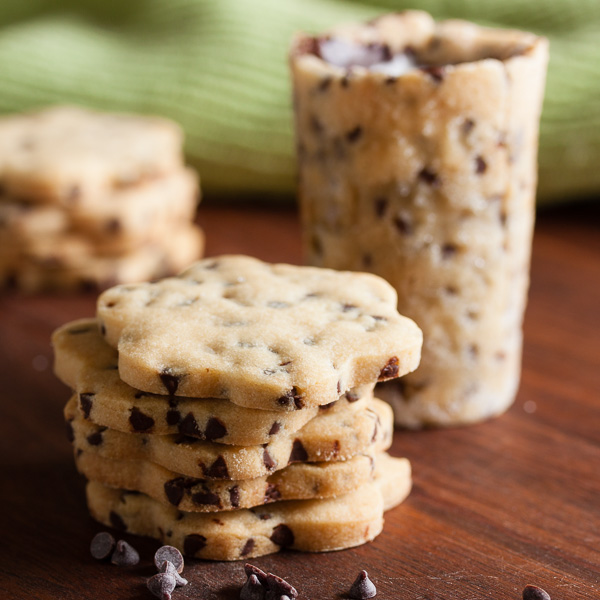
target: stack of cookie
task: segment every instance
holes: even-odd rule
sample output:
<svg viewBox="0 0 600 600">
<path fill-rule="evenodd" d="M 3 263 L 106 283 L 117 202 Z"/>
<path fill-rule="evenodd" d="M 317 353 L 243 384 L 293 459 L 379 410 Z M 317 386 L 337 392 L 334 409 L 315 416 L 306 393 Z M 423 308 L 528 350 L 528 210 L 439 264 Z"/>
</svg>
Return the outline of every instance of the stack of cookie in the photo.
<svg viewBox="0 0 600 600">
<path fill-rule="evenodd" d="M 202 254 L 203 233 L 193 224 L 198 198 L 197 174 L 184 166 L 182 154 L 182 132 L 176 124 L 163 119 L 128 115 L 103 114 L 73 107 L 57 107 L 33 114 L 11 116 L 0 119 L 0 286 L 11 284 L 26 291 L 102 288 L 119 283 L 152 279 L 179 271 Z"/>
<path fill-rule="evenodd" d="M 201 559 L 233 560 L 268 554 L 285 547 L 313 552 L 351 547 L 372 539 L 382 530 L 384 510 L 401 502 L 410 490 L 410 466 L 406 459 L 393 458 L 384 453 L 391 443 L 393 420 L 390 407 L 372 396 L 375 383 L 403 375 L 418 366 L 422 337 L 418 326 L 396 312 L 396 293 L 385 281 L 373 275 L 285 265 L 270 265 L 249 257 L 227 256 L 197 262 L 179 276 L 157 282 L 114 287 L 99 296 L 97 317 L 65 325 L 53 335 L 56 375 L 76 392 L 64 409 L 79 471 L 88 478 L 88 506 L 93 517 L 107 525 L 159 539 Z"/>
</svg>

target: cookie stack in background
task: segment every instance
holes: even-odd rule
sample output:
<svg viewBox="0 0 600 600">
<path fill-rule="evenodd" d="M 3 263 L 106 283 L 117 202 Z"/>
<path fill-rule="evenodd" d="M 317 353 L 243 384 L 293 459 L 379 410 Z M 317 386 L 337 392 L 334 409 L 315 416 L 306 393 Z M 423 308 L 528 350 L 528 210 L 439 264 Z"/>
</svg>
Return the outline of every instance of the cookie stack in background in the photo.
<svg viewBox="0 0 600 600">
<path fill-rule="evenodd" d="M 177 272 L 202 255 L 204 243 L 202 231 L 193 224 L 199 196 L 198 176 L 184 164 L 182 152 L 182 132 L 175 123 L 161 118 L 98 113 L 75 107 L 55 107 L 36 113 L 3 117 L 0 121 L 0 286 L 11 285 L 28 292 L 52 290 L 102 289 L 114 284 L 152 279 Z"/>
<path fill-rule="evenodd" d="M 372 396 L 375 383 L 402 375 L 418 367 L 422 337 L 418 326 L 396 312 L 396 294 L 386 282 L 372 275 L 264 263 L 248 257 L 227 256 L 198 262 L 177 277 L 156 282 L 114 287 L 99 296 L 97 318 L 72 322 L 54 332 L 55 372 L 75 393 L 64 409 L 78 469 L 88 479 L 87 504 L 95 520 L 135 534 L 152 536 L 198 558 L 232 560 L 268 554 L 287 547 L 311 552 L 351 547 L 373 539 L 383 529 L 383 511 L 401 502 L 411 489 L 410 466 L 406 459 L 391 458 L 385 451 L 391 445 L 393 421 L 390 406 Z"/>
</svg>

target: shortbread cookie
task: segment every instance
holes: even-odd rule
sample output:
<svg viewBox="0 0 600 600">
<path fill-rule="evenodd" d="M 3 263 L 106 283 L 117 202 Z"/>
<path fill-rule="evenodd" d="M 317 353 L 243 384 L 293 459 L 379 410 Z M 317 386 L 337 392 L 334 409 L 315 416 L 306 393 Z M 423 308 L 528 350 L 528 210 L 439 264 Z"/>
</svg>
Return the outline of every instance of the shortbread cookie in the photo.
<svg viewBox="0 0 600 600">
<path fill-rule="evenodd" d="M 37 202 L 53 202 L 67 207 L 96 201 L 116 189 L 132 186 L 150 178 L 157 177 L 181 168 L 182 164 L 182 132 L 176 124 L 165 119 L 131 115 L 106 114 L 75 107 L 55 107 L 36 113 L 3 117 L 0 121 L 0 184 L 9 195 Z"/>
<path fill-rule="evenodd" d="M 371 455 L 357 455 L 346 461 L 335 461 L 316 463 L 294 463 L 270 475 L 257 478 L 237 481 L 210 480 L 186 477 L 146 460 L 123 459 L 119 460 L 105 458 L 97 453 L 82 452 L 76 455 L 76 464 L 79 472 L 89 480 L 97 481 L 110 487 L 141 492 L 164 504 L 178 507 L 181 511 L 210 512 L 254 507 L 281 500 L 328 498 L 348 493 L 371 481 L 376 458 Z"/>
<path fill-rule="evenodd" d="M 381 17 L 372 23 L 339 28 L 319 38 L 299 35 L 290 54 L 294 82 L 299 169 L 299 191 L 306 256 L 310 264 L 338 269 L 367 270 L 386 278 L 398 292 L 398 310 L 415 320 L 423 330 L 425 341 L 420 369 L 395 385 L 399 398 L 394 404 L 397 423 L 412 427 L 469 423 L 503 412 L 513 401 L 520 374 L 521 324 L 525 302 L 534 207 L 538 128 L 548 52 L 546 39 L 522 32 L 486 29 L 457 20 L 437 24 L 424 12 L 409 12 Z"/>
<path fill-rule="evenodd" d="M 390 285 L 376 276 L 279 264 L 273 265 L 245 256 L 224 256 L 198 262 L 178 276 L 155 283 L 116 287 L 102 294 L 98 301 L 98 315 L 107 341 L 119 350 L 119 373 L 123 380 L 140 390 L 171 395 L 221 397 L 243 406 L 264 409 L 292 410 L 331 403 L 348 390 L 361 385 L 400 376 L 416 368 L 420 358 L 421 333 L 415 323 L 396 312 L 396 294 Z"/>
<path fill-rule="evenodd" d="M 250 409 L 217 399 L 202 398 L 167 397 L 140 391 L 123 382 L 119 377 L 117 366 L 118 352 L 105 342 L 95 319 L 81 319 L 65 325 L 55 331 L 52 337 L 55 359 L 54 368 L 56 376 L 75 391 L 90 420 L 96 424 L 125 432 L 144 432 L 164 435 L 178 433 L 221 443 L 247 446 L 268 443 L 278 434 L 288 435 L 296 431 L 317 415 L 324 407 L 287 412 Z M 353 394 L 349 392 L 327 409 L 332 413 L 340 409 L 349 410 L 364 409 L 372 395 L 372 386 L 367 386 Z"/>
<path fill-rule="evenodd" d="M 270 474 L 294 462 L 322 462 L 347 460 L 360 453 L 380 451 L 388 448 L 392 441 L 393 417 L 391 408 L 384 402 L 374 398 L 365 410 L 340 411 L 330 414 L 325 410 L 295 433 L 277 436 L 269 444 L 254 446 L 236 446 L 204 441 L 187 436 L 134 434 L 125 433 L 97 425 L 85 418 L 85 413 L 78 409 L 76 397 L 72 397 L 65 407 L 65 418 L 69 426 L 75 451 L 97 453 L 106 458 L 117 459 L 147 460 L 188 477 L 231 480 L 250 479 Z M 84 411 L 87 405 L 83 402 L 82 407 Z"/>
<path fill-rule="evenodd" d="M 60 291 L 102 289 L 118 283 L 134 282 L 157 278 L 179 271 L 202 254 L 204 243 L 204 235 L 200 229 L 192 225 L 188 225 L 173 230 L 167 239 L 163 240 L 160 245 L 152 244 L 120 257 L 90 257 L 86 264 L 68 265 L 57 264 L 53 261 L 11 260 L 3 261 L 0 257 L 0 286 L 14 286 L 25 292 L 36 292 L 46 290 Z"/>
<path fill-rule="evenodd" d="M 204 514 L 182 512 L 175 508 L 166 506 L 144 495 L 112 489 L 92 481 L 87 485 L 87 500 L 91 515 L 103 524 L 134 534 L 151 536 L 180 549 L 188 556 L 212 560 L 230 560 L 245 559 L 275 552 L 285 548 L 307 551 L 331 551 L 355 546 L 374 539 L 382 530 L 384 506 L 401 502 L 408 495 L 411 486 L 410 467 L 407 460 L 383 456 L 378 462 L 374 481 L 349 494 L 330 499 L 277 502 L 260 508 Z M 383 496 L 391 490 L 394 494 L 393 498 Z"/>
</svg>

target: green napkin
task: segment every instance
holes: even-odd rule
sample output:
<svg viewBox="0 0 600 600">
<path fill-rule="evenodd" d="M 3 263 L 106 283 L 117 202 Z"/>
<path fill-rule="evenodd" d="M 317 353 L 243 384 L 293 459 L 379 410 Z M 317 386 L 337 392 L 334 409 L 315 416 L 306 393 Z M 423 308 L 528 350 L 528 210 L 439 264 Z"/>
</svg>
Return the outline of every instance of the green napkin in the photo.
<svg viewBox="0 0 600 600">
<path fill-rule="evenodd" d="M 415 0 L 411 3 L 388 0 L 30 0 L 1 0 L 0 5 L 0 112 L 12 112 L 55 103 L 79 103 L 97 108 L 160 114 L 176 119 L 186 130 L 188 158 L 201 172 L 203 188 L 210 195 L 292 194 L 294 189 L 294 159 L 290 84 L 286 57 L 291 35 L 298 30 L 318 32 L 341 22 L 366 19 L 395 9 L 423 8 L 438 18 L 463 18 L 489 25 L 518 28 L 544 34 L 551 39 L 551 57 L 541 132 L 539 196 L 541 200 L 563 200 L 600 191 L 600 170 L 596 164 L 600 155 L 600 6 L 599 0 Z"/>
</svg>

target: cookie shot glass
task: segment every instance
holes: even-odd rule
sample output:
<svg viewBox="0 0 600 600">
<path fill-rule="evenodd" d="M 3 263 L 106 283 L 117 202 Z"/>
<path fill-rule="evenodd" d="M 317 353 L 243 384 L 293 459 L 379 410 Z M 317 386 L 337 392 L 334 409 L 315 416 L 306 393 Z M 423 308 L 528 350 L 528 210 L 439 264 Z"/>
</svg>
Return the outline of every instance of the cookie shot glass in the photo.
<svg viewBox="0 0 600 600">
<path fill-rule="evenodd" d="M 298 35 L 292 43 L 290 62 L 293 79 L 299 179 L 299 194 L 305 254 L 309 264 L 345 270 L 371 271 L 387 279 L 399 293 L 399 311 L 415 320 L 425 333 L 421 366 L 398 383 L 387 384 L 377 393 L 392 403 L 397 425 L 413 428 L 473 423 L 504 412 L 514 400 L 520 379 L 523 316 L 527 297 L 532 230 L 534 224 L 538 134 L 548 56 L 548 40 L 529 33 L 485 28 L 463 21 L 435 22 L 426 12 L 410 11 L 381 17 L 369 23 L 339 27 L 320 37 Z"/>
</svg>

